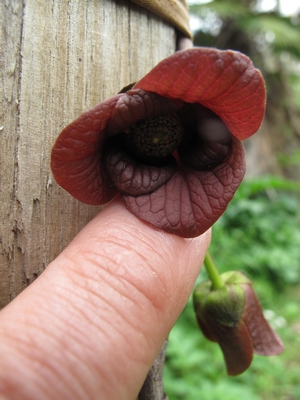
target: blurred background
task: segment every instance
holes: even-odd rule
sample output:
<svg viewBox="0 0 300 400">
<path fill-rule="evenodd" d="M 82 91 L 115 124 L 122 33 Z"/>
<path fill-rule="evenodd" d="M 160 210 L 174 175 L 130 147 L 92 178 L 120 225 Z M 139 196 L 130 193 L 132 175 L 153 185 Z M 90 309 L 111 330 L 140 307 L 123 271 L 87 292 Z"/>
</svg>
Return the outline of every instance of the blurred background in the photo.
<svg viewBox="0 0 300 400">
<path fill-rule="evenodd" d="M 225 213 L 213 227 L 213 236 L 210 251 L 220 271 L 239 270 L 247 274 L 254 282 L 254 287 L 259 297 L 265 316 L 284 341 L 285 350 L 282 355 L 269 357 L 255 356 L 250 369 L 238 377 L 227 377 L 221 351 L 217 345 L 206 340 L 198 329 L 190 300 L 170 335 L 164 376 L 165 388 L 170 400 L 236 400 L 293 400 L 300 399 L 300 2 L 296 0 L 225 0 L 201 1 L 188 1 L 195 46 L 207 46 L 240 51 L 251 58 L 255 66 L 261 70 L 265 79 L 268 94 L 265 120 L 258 133 L 244 142 L 247 158 L 247 175 Z M 203 268 L 198 281 L 208 279 Z"/>
</svg>

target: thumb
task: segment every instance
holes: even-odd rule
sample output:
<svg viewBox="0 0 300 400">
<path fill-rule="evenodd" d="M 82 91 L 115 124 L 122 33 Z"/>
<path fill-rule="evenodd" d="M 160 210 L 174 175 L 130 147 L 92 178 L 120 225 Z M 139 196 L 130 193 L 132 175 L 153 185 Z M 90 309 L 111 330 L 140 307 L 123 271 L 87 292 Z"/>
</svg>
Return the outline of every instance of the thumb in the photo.
<svg viewBox="0 0 300 400">
<path fill-rule="evenodd" d="M 210 240 L 210 232 L 193 239 L 186 239 L 157 230 L 141 221 L 127 211 L 123 204 L 117 199 L 111 203 L 86 226 L 71 243 L 30 287 L 23 292 L 0 313 L 0 394 L 5 398 L 42 399 L 135 399 L 148 371 L 169 332 L 186 303 L 191 292 Z"/>
</svg>

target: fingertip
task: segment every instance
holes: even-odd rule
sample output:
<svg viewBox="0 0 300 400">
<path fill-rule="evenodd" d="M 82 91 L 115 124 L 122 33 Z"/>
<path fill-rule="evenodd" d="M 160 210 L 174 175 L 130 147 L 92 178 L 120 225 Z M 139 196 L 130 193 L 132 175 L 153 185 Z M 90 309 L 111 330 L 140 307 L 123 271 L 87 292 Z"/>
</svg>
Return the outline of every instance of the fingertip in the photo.
<svg viewBox="0 0 300 400">
<path fill-rule="evenodd" d="M 75 276 L 84 277 L 90 281 L 99 282 L 105 279 L 103 275 L 108 273 L 116 279 L 116 285 L 124 286 L 124 281 L 127 290 L 133 295 L 133 287 L 138 297 L 142 297 L 149 302 L 143 306 L 150 312 L 154 310 L 160 317 L 160 325 L 161 337 L 163 341 L 184 307 L 190 295 L 196 279 L 198 275 L 211 239 L 211 229 L 196 238 L 184 238 L 164 232 L 141 220 L 129 212 L 120 199 L 116 198 L 105 207 L 79 234 L 61 256 L 66 258 L 72 262 L 66 265 L 67 270 L 75 268 Z M 141 300 L 137 298 L 133 301 L 138 305 Z M 88 260 L 89 268 L 84 268 Z M 131 290 L 126 285 L 131 285 Z"/>
<path fill-rule="evenodd" d="M 102 392 L 104 399 L 135 398 L 157 353 L 188 299 L 199 271 L 210 240 L 210 232 L 193 239 L 185 239 L 153 228 L 130 213 L 120 199 L 115 199 L 88 224 L 62 253 L 31 286 L 16 299 L 2 316 L 7 319 L 6 329 L 10 331 L 9 346 L 16 346 L 14 360 L 2 358 L 1 362 L 4 369 L 6 363 L 13 363 L 13 367 L 17 373 L 9 376 L 18 395 L 32 390 L 37 384 L 40 398 L 47 398 L 48 391 L 55 386 L 55 397 L 64 396 L 69 392 L 75 398 L 96 398 L 96 393 Z M 23 385 L 21 364 L 25 365 L 27 385 Z M 30 351 L 29 343 L 34 343 L 34 351 Z M 18 363 L 18 351 L 22 362 Z M 61 385 L 55 385 L 59 378 Z M 4 339 L 2 346 L 7 346 Z M 39 382 L 35 377 L 39 374 Z"/>
</svg>

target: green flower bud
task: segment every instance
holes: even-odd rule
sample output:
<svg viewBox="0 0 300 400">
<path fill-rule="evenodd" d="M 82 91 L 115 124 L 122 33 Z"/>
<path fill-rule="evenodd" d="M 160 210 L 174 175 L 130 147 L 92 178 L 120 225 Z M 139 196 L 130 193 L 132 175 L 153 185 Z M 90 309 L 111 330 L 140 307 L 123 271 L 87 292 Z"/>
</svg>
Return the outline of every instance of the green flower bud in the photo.
<svg viewBox="0 0 300 400">
<path fill-rule="evenodd" d="M 205 308 L 206 312 L 213 318 L 224 326 L 235 327 L 238 323 L 242 314 L 244 305 L 245 299 L 244 293 L 242 288 L 236 285 L 229 285 L 224 287 L 224 289 L 215 290 L 210 292 L 206 299 Z"/>
<path fill-rule="evenodd" d="M 243 372 L 250 366 L 254 353 L 262 355 L 274 355 L 283 352 L 283 345 L 280 339 L 264 318 L 259 302 L 252 287 L 252 283 L 244 274 L 235 271 L 231 271 L 221 275 L 221 279 L 224 283 L 224 287 L 213 291 L 210 281 L 200 283 L 194 290 L 193 298 L 196 315 L 199 326 L 206 338 L 219 344 L 222 350 L 226 364 L 228 375 L 237 375 Z"/>
</svg>

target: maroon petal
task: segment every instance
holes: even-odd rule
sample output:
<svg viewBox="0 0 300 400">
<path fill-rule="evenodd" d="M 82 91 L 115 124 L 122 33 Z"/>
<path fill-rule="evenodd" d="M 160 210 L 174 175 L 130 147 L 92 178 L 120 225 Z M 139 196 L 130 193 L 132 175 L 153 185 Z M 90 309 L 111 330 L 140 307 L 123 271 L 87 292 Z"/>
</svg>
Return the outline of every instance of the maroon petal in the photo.
<svg viewBox="0 0 300 400">
<path fill-rule="evenodd" d="M 117 95 L 97 105 L 84 113 L 64 129 L 58 137 L 52 150 L 51 159 L 51 166 L 53 174 L 58 184 L 79 200 L 85 203 L 94 205 L 106 203 L 117 194 L 117 189 L 111 185 L 102 164 L 102 149 L 105 139 L 104 130 L 118 101 L 122 95 Z"/>
<path fill-rule="evenodd" d="M 111 180 L 121 193 L 125 193 L 129 195 L 136 196 L 147 194 L 154 191 L 166 183 L 176 171 L 176 165 L 175 161 L 167 166 L 162 167 L 158 167 L 151 165 L 140 164 L 131 157 L 119 147 L 114 144 L 105 149 L 104 164 Z"/>
<path fill-rule="evenodd" d="M 210 325 L 206 323 L 206 322 L 204 318 L 200 318 L 199 314 L 197 312 L 196 316 L 199 327 L 203 334 L 206 338 L 207 339 L 213 342 L 217 342 L 217 339 L 215 335 L 211 329 Z"/>
<path fill-rule="evenodd" d="M 117 193 L 117 188 L 112 185 L 103 164 L 103 145 L 107 137 L 118 134 L 139 120 L 176 112 L 182 107 L 183 102 L 170 100 L 154 93 L 148 93 L 140 89 L 136 89 L 123 94 L 117 95 L 102 102 L 85 112 L 62 131 L 53 147 L 51 157 L 51 168 L 57 183 L 77 199 L 85 203 L 94 205 L 103 204 L 112 199 Z"/>
<path fill-rule="evenodd" d="M 134 86 L 134 87 L 154 92 L 173 99 L 180 99 L 188 103 L 199 103 L 215 112 L 226 124 L 231 133 L 241 140 L 250 136 L 257 131 L 263 119 L 266 99 L 264 81 L 261 74 L 253 65 L 250 59 L 241 53 L 229 50 L 223 51 L 210 48 L 194 48 L 180 51 L 162 61 Z"/>
<path fill-rule="evenodd" d="M 277 334 L 271 327 L 265 319 L 260 306 L 259 302 L 251 285 L 247 284 L 243 285 L 245 296 L 245 304 L 243 312 L 242 319 L 247 327 L 252 338 L 253 345 L 255 353 L 260 355 L 267 356 L 279 354 L 283 352 L 284 348 L 283 344 L 281 340 Z"/>
<path fill-rule="evenodd" d="M 163 97 L 155 93 L 147 92 L 140 89 L 133 89 L 128 91 L 124 95 L 120 97 L 110 116 L 110 119 L 106 128 L 106 132 L 109 136 L 117 134 L 127 129 L 140 120 L 147 119 L 154 117 L 175 113 L 177 111 L 183 106 L 183 102 L 180 100 L 175 100 L 173 101 L 165 97 Z"/>
<path fill-rule="evenodd" d="M 220 161 L 228 155 L 232 136 L 226 125 L 215 113 L 198 103 L 189 104 L 185 103 L 181 110 L 178 113 L 184 126 L 186 134 L 183 142 L 178 148 L 178 152 L 181 162 L 190 167 L 197 169 L 202 169 L 205 167 L 212 166 L 220 163 Z"/>
<path fill-rule="evenodd" d="M 228 374 L 232 376 L 235 376 L 242 373 L 250 367 L 253 357 L 253 350 L 251 337 L 244 323 L 241 320 L 236 327 L 228 327 L 220 324 L 212 319 L 209 320 L 210 326 L 222 350 L 226 365 Z"/>
<path fill-rule="evenodd" d="M 243 178 L 245 171 L 244 151 L 241 144 L 237 139 L 233 138 L 230 153 L 221 164 L 207 171 L 199 171 L 192 169 L 183 167 L 171 177 L 169 181 L 158 189 L 149 194 L 137 197 L 133 196 L 123 195 L 126 205 L 131 212 L 140 218 L 167 232 L 175 234 L 184 237 L 194 237 L 199 235 L 206 231 L 222 215 L 240 183 Z"/>
</svg>

